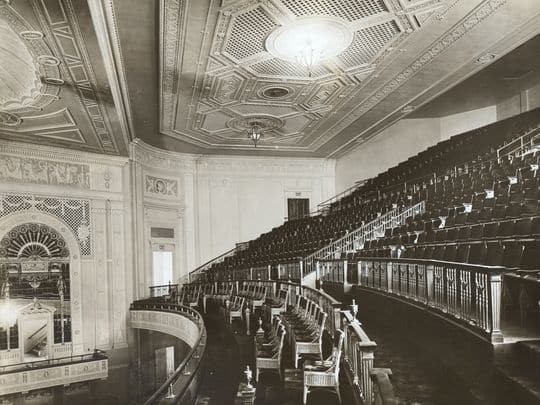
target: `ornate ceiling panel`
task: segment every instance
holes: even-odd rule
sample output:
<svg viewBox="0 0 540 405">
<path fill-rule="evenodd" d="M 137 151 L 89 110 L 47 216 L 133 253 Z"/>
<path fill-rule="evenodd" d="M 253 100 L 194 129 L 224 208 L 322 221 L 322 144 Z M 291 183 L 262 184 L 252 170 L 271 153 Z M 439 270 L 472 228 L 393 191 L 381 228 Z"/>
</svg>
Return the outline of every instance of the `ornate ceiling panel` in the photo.
<svg viewBox="0 0 540 405">
<path fill-rule="evenodd" d="M 43 143 L 107 154 L 127 154 L 127 134 L 122 130 L 105 71 L 105 63 L 101 55 L 87 2 L 75 0 L 28 0 L 12 1 L 2 0 L 0 4 L 0 137 L 38 143 Z"/>
<path fill-rule="evenodd" d="M 370 121 L 364 118 L 375 110 L 394 122 L 396 111 L 413 111 L 407 101 L 396 97 L 397 106 L 381 107 L 384 102 L 418 74 L 429 73 L 430 78 L 412 86 L 417 96 L 469 62 L 469 71 L 445 84 L 444 91 L 478 69 L 472 62 L 504 36 L 515 35 L 513 39 L 504 45 L 506 52 L 537 30 L 524 30 L 520 37 L 513 28 L 505 26 L 495 35 L 470 36 L 476 42 L 466 43 L 463 39 L 496 13 L 513 18 L 533 10 L 529 17 L 539 18 L 540 6 L 531 4 L 520 8 L 517 0 L 342 0 L 224 0 L 220 1 L 160 0 L 160 50 L 161 54 L 160 79 L 160 130 L 162 134 L 188 142 L 210 152 L 239 151 L 253 148 L 245 130 L 252 121 L 263 123 L 264 138 L 257 149 L 274 153 L 301 153 L 314 156 L 329 156 L 361 136 L 364 141 L 377 132 L 364 134 L 371 127 L 382 122 L 380 118 Z M 350 45 L 335 57 L 327 59 L 310 71 L 298 63 L 276 57 L 273 50 L 275 33 L 313 16 L 340 25 L 350 39 Z M 465 52 L 458 52 L 445 62 L 445 69 L 431 67 L 450 54 L 447 50 L 459 41 Z M 353 127 L 356 134 L 350 134 Z"/>
</svg>

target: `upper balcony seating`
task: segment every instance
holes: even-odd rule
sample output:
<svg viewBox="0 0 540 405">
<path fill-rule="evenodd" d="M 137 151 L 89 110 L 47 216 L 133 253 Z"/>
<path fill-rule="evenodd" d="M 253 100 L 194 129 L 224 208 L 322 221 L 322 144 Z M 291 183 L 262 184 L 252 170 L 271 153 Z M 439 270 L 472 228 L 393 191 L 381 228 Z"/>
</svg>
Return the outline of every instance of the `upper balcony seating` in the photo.
<svg viewBox="0 0 540 405">
<path fill-rule="evenodd" d="M 245 282 L 242 287 L 244 288 L 238 292 L 238 295 L 245 298 L 251 307 L 254 309 L 262 307 L 265 302 L 266 298 L 267 291 L 265 286 L 260 285 L 256 282 Z"/>
<path fill-rule="evenodd" d="M 540 214 L 540 183 L 538 174 L 539 153 L 534 151 L 521 156 L 509 155 L 498 158 L 495 149 L 525 133 L 537 133 L 540 121 L 537 109 L 528 113 L 453 137 L 426 150 L 372 179 L 329 206 L 319 215 L 289 221 L 248 243 L 248 247 L 212 266 L 209 274 L 241 268 L 274 265 L 306 256 L 392 209 L 411 205 L 420 201 L 426 201 L 426 213 L 408 220 L 404 226 L 387 231 L 385 238 L 393 238 L 375 246 L 365 246 L 369 255 L 385 256 L 395 254 L 398 246 L 455 242 L 463 242 L 507 238 L 535 238 L 534 231 L 527 235 L 527 223 L 518 221 L 530 216 L 534 221 Z M 506 220 L 517 220 L 514 222 L 501 222 Z M 474 226 L 484 224 L 482 228 Z"/>
<path fill-rule="evenodd" d="M 265 305 L 267 309 L 267 315 L 269 319 L 273 319 L 273 317 L 279 315 L 287 310 L 287 305 L 289 301 L 289 289 L 279 289 L 276 296 L 271 295 L 266 297 Z"/>
</svg>

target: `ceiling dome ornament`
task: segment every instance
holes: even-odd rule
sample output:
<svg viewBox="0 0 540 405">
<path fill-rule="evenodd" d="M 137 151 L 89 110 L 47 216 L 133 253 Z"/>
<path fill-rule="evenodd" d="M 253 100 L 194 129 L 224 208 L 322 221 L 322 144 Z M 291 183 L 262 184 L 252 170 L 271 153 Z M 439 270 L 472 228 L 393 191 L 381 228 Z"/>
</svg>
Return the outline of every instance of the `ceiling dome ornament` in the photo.
<svg viewBox="0 0 540 405">
<path fill-rule="evenodd" d="M 15 11 L 12 6 L 0 7 L 0 112 L 19 115 L 25 112 L 32 112 L 42 109 L 59 98 L 60 87 L 63 83 L 60 72 L 59 65 L 61 61 L 53 55 L 45 40 L 42 32 L 34 30 L 31 24 Z M 0 125 L 7 125 L 5 116 L 0 119 Z M 7 123 L 13 123 L 12 118 Z"/>
<path fill-rule="evenodd" d="M 299 64 L 306 68 L 311 78 L 313 69 L 321 63 L 338 55 L 347 49 L 352 42 L 355 34 L 349 27 L 345 20 L 335 17 L 310 17 L 297 18 L 292 24 L 282 26 L 272 32 L 266 40 L 266 48 L 271 54 L 280 59 Z"/>
<path fill-rule="evenodd" d="M 28 106 L 40 93 L 42 85 L 38 68 L 33 58 L 24 41 L 9 25 L 5 20 L 0 19 L 0 109 L 5 111 Z"/>
</svg>

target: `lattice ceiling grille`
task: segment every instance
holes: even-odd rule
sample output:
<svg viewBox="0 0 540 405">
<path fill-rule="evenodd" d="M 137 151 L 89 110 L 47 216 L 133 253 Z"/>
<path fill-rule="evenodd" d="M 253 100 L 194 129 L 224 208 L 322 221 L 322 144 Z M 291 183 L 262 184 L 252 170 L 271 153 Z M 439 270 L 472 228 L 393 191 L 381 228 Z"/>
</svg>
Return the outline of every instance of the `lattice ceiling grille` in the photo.
<svg viewBox="0 0 540 405">
<path fill-rule="evenodd" d="M 234 23 L 225 51 L 236 59 L 241 60 L 265 51 L 264 42 L 267 36 L 275 29 L 277 25 L 262 7 L 258 7 L 236 17 Z"/>
<path fill-rule="evenodd" d="M 354 21 L 375 14 L 388 11 L 383 0 L 321 0 L 317 1 L 303 0 L 280 0 L 296 17 L 311 15 L 325 15 L 337 17 L 350 21 Z"/>
<path fill-rule="evenodd" d="M 373 57 L 394 38 L 400 31 L 395 21 L 390 21 L 379 25 L 366 28 L 356 32 L 352 44 L 338 57 L 347 68 L 370 63 Z"/>
<path fill-rule="evenodd" d="M 251 68 L 261 75 L 274 76 L 306 77 L 310 76 L 309 75 L 308 71 L 302 66 L 283 60 L 276 58 L 267 60 L 251 65 Z M 328 74 L 327 69 L 321 66 L 315 67 L 312 72 L 312 77 L 317 78 Z"/>
</svg>

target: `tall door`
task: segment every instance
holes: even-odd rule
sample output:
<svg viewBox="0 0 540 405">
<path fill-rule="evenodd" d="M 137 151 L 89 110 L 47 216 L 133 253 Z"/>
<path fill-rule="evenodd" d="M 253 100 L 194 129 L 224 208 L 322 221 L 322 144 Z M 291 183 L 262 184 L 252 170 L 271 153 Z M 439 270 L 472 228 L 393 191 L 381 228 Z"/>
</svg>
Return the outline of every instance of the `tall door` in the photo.
<svg viewBox="0 0 540 405">
<path fill-rule="evenodd" d="M 288 208 L 288 220 L 301 218 L 309 214 L 309 198 L 287 198 Z"/>
<path fill-rule="evenodd" d="M 174 244 L 164 244 L 156 243 L 152 245 L 152 260 L 153 264 L 152 271 L 152 285 L 156 286 L 161 285 L 174 284 L 173 272 L 174 258 Z"/>
<path fill-rule="evenodd" d="M 174 346 L 171 346 L 163 348 L 155 349 L 155 386 L 157 387 L 164 383 L 169 376 L 173 374 L 175 370 L 174 353 Z"/>
</svg>

